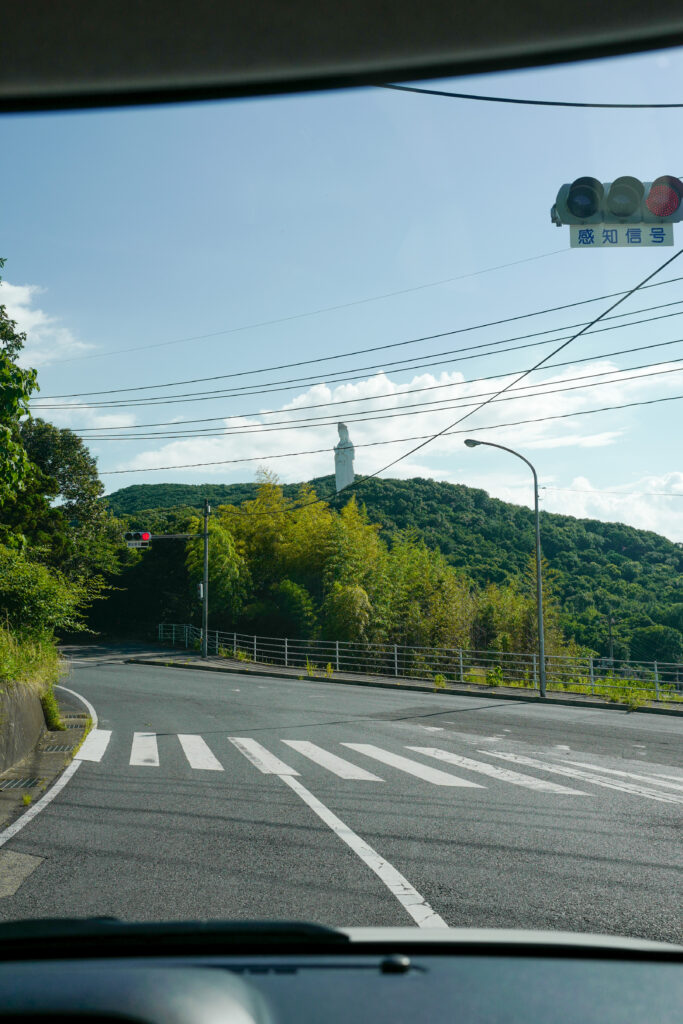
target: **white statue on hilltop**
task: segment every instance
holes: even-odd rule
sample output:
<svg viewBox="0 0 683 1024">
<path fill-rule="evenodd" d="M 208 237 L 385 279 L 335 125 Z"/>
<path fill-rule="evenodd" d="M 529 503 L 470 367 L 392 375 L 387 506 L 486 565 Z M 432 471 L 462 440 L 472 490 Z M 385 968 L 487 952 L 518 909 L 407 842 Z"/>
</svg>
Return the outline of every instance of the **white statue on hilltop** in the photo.
<svg viewBox="0 0 683 1024">
<path fill-rule="evenodd" d="M 335 447 L 335 468 L 336 488 L 337 492 L 352 484 L 355 478 L 353 463 L 354 457 L 354 447 L 350 440 L 347 425 L 338 422 L 339 442 Z"/>
</svg>

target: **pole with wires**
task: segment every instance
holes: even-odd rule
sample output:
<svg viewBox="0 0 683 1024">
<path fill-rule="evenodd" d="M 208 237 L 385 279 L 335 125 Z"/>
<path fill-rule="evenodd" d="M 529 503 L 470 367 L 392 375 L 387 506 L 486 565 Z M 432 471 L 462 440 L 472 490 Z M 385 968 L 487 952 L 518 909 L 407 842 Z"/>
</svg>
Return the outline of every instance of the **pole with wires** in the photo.
<svg viewBox="0 0 683 1024">
<path fill-rule="evenodd" d="M 208 529 L 209 517 L 211 510 L 208 499 L 205 499 L 204 506 L 204 529 L 203 533 L 204 547 L 203 556 L 203 594 L 202 623 L 202 650 L 201 654 L 202 658 L 207 658 L 208 654 L 208 581 L 209 559 L 209 533 Z"/>
</svg>

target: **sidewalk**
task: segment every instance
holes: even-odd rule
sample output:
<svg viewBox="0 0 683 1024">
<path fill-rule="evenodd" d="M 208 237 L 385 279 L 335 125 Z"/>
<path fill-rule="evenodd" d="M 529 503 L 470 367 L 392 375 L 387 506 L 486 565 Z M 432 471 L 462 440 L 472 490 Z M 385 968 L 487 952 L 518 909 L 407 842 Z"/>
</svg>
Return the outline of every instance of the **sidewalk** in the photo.
<svg viewBox="0 0 683 1024">
<path fill-rule="evenodd" d="M 609 701 L 602 698 L 564 691 L 550 692 L 542 702 L 535 690 L 510 687 L 492 687 L 473 684 L 451 685 L 436 688 L 431 681 L 412 679 L 396 679 L 356 673 L 335 673 L 329 678 L 322 672 L 309 675 L 304 667 L 290 668 L 262 663 L 246 663 L 237 659 L 209 655 L 203 660 L 198 652 L 192 650 L 159 648 L 122 658 L 126 663 L 199 670 L 266 677 L 298 679 L 333 684 L 340 683 L 405 691 L 414 691 L 433 694 L 463 696 L 552 705 L 683 716 L 683 705 L 677 706 L 669 704 L 646 705 L 633 708 L 628 705 Z"/>
</svg>

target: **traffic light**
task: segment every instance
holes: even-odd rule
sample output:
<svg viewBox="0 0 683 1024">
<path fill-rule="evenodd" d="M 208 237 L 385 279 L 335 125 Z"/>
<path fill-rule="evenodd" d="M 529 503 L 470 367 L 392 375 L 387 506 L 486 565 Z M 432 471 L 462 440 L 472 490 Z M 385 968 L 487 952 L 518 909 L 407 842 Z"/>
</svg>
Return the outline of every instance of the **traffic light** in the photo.
<svg viewBox="0 0 683 1024">
<path fill-rule="evenodd" d="M 557 226 L 568 225 L 588 225 L 600 223 L 615 225 L 626 224 L 661 224 L 674 223 L 683 219 L 683 182 L 673 175 L 663 175 L 651 182 L 643 182 L 631 176 L 621 176 L 613 182 L 603 183 L 592 177 L 580 177 L 570 184 L 563 184 L 559 190 L 556 201 L 551 210 L 551 219 Z"/>
<path fill-rule="evenodd" d="M 128 532 L 123 536 L 129 548 L 145 549 L 149 548 L 152 537 L 150 531 L 139 531 L 135 532 Z"/>
</svg>

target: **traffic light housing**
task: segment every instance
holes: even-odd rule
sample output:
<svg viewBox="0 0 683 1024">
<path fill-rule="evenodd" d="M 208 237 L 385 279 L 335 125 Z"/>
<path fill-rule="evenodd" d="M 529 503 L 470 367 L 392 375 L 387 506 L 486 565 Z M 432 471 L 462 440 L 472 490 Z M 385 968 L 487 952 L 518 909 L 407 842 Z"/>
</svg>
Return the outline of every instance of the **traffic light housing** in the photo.
<svg viewBox="0 0 683 1024">
<path fill-rule="evenodd" d="M 144 549 L 149 548 L 151 542 L 152 536 L 149 531 L 138 531 L 134 532 L 128 532 L 124 534 L 124 538 L 129 548 Z"/>
<path fill-rule="evenodd" d="M 603 183 L 592 177 L 582 177 L 569 184 L 563 184 L 559 190 L 556 201 L 551 210 L 551 220 L 558 226 L 566 225 L 615 224 L 656 224 L 673 223 L 683 220 L 683 182 L 675 176 L 663 175 L 653 181 L 643 182 L 631 176 L 622 176 L 611 182 Z"/>
</svg>

